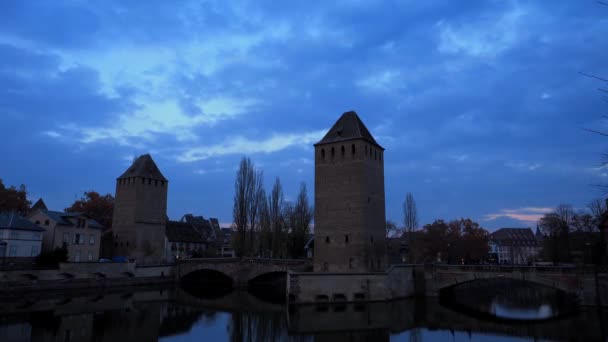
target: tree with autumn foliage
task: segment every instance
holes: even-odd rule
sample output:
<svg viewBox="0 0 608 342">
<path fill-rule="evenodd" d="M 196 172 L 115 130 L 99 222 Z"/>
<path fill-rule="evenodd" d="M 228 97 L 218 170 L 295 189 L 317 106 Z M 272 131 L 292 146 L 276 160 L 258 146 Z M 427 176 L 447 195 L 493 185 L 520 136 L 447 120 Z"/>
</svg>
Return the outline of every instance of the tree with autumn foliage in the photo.
<svg viewBox="0 0 608 342">
<path fill-rule="evenodd" d="M 27 198 L 27 194 L 25 185 L 20 185 L 18 189 L 14 186 L 6 187 L 5 186 L 0 178 L 0 212 L 7 212 L 14 211 L 18 212 L 21 216 L 26 216 L 31 206 L 31 202 Z"/>
<path fill-rule="evenodd" d="M 417 262 L 434 262 L 438 261 L 450 263 L 478 263 L 482 262 L 487 258 L 489 250 L 488 241 L 488 232 L 477 223 L 468 218 L 466 219 L 461 219 L 448 222 L 441 220 L 436 220 L 431 224 L 426 224 L 418 234 L 417 243 L 415 250 L 414 257 Z"/>
<path fill-rule="evenodd" d="M 114 198 L 111 194 L 101 195 L 94 191 L 84 192 L 83 197 L 75 201 L 70 207 L 63 209 L 67 212 L 79 212 L 84 213 L 97 221 L 107 229 L 110 229 L 112 225 L 113 212 L 114 206 Z"/>
</svg>

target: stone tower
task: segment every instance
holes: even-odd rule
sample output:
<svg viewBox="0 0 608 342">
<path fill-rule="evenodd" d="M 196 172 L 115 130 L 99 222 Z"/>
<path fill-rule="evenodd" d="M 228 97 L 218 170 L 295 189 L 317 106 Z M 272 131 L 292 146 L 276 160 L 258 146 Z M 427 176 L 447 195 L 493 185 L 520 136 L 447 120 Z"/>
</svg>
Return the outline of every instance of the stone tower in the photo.
<svg viewBox="0 0 608 342">
<path fill-rule="evenodd" d="M 319 143 L 315 144 L 315 235 L 314 272 L 364 272 L 385 271 L 387 262 L 385 236 L 385 203 L 383 153 L 385 149 L 378 144 L 355 112 L 350 111 L 343 114 Z"/>
<path fill-rule="evenodd" d="M 141 262 L 163 262 L 165 251 L 165 230 L 167 218 L 166 211 L 167 203 L 168 181 L 162 174 L 149 154 L 145 154 L 137 158 L 131 166 L 118 178 L 116 183 L 115 204 L 112 225 L 114 256 L 127 256 Z"/>
</svg>

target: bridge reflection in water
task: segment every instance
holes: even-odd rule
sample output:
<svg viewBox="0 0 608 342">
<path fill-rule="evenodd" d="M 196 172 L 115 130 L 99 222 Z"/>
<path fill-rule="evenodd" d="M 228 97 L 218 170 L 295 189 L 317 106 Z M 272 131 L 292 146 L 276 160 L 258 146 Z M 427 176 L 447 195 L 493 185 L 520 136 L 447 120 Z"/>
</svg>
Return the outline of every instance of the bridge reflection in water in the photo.
<svg viewBox="0 0 608 342">
<path fill-rule="evenodd" d="M 608 322 L 604 312 L 594 308 L 583 308 L 572 315 L 538 322 L 519 323 L 484 320 L 446 308 L 436 300 L 404 300 L 389 302 L 287 306 L 262 300 L 245 292 L 233 291 L 218 297 L 198 297 L 179 288 L 138 290 L 133 292 L 88 292 L 77 294 L 41 294 L 30 299 L 2 299 L 0 309 L 0 340 L 5 341 L 148 341 L 207 340 L 258 341 L 311 340 L 320 341 L 363 340 L 387 341 L 393 336 L 439 339 L 446 336 L 478 339 L 489 334 L 549 340 L 606 340 L 603 328 Z"/>
</svg>

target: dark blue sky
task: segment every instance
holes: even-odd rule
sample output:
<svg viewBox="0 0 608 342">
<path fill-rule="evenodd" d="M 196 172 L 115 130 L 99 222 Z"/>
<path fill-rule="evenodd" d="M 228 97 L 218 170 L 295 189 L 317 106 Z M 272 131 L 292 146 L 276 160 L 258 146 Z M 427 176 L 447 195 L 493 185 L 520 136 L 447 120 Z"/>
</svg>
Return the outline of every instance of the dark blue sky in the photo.
<svg viewBox="0 0 608 342">
<path fill-rule="evenodd" d="M 597 88 L 605 85 L 578 72 L 608 76 L 608 8 L 593 1 L 388 1 L 376 6 L 366 1 L 241 1 L 105 1 L 100 2 L 74 1 L 5 1 L 0 4 L 0 120 L 3 139 L 0 149 L 0 176 L 6 184 L 26 184 L 32 200 L 43 197 L 51 209 L 64 209 L 86 190 L 114 193 L 115 178 L 127 168 L 134 156 L 150 152 L 170 182 L 168 213 L 175 220 L 188 211 L 231 223 L 234 175 L 240 157 L 248 154 L 264 171 L 267 188 L 280 176 L 288 199 L 294 199 L 300 182 L 306 182 L 313 197 L 313 145 L 344 111 L 356 110 L 385 151 L 386 218 L 402 222 L 401 206 L 407 191 L 417 199 L 421 225 L 438 218 L 472 217 L 490 230 L 503 226 L 533 226 L 537 216 L 563 202 L 582 209 L 592 199 L 605 195 L 595 184 L 608 183 L 608 169 L 599 168 L 607 140 L 582 128 L 602 128 L 608 104 Z"/>
</svg>

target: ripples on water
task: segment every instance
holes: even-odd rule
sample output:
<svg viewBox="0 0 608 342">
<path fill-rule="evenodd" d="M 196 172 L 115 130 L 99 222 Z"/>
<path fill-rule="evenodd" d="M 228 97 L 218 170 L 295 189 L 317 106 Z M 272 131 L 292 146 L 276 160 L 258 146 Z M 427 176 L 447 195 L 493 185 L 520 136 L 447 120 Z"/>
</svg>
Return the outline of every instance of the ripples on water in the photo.
<svg viewBox="0 0 608 342">
<path fill-rule="evenodd" d="M 145 289 L 129 292 L 46 294 L 33 295 L 26 299 L 0 299 L 0 342 L 27 341 L 163 341 L 169 342 L 186 341 L 450 341 L 510 341 L 533 340 L 568 340 L 591 341 L 605 340 L 606 312 L 595 308 L 583 308 L 574 313 L 548 320 L 522 321 L 523 316 L 534 319 L 552 317 L 555 313 L 552 304 L 542 304 L 535 309 L 517 304 L 522 299 L 520 293 L 510 302 L 503 295 L 487 305 L 496 315 L 511 318 L 515 312 L 521 320 L 517 322 L 488 320 L 462 313 L 446 307 L 435 300 L 409 300 L 363 304 L 287 306 L 262 300 L 245 292 L 230 292 L 217 296 L 201 297 L 192 292 L 172 288 L 168 289 Z"/>
</svg>

